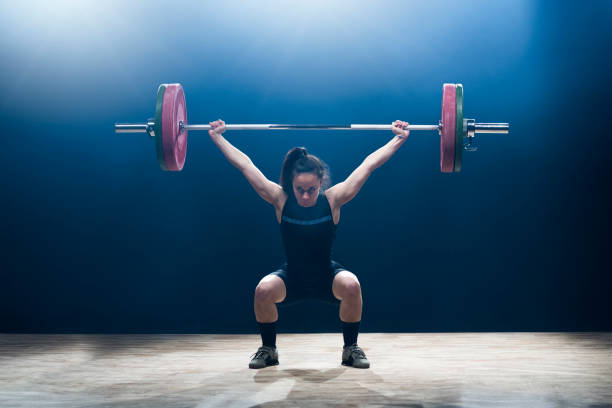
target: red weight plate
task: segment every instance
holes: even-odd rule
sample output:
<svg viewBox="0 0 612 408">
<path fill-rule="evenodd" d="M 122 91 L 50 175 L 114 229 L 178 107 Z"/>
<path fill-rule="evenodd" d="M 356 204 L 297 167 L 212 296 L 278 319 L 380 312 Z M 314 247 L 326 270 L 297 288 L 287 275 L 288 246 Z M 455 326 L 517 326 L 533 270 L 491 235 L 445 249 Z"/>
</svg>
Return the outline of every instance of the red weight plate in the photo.
<svg viewBox="0 0 612 408">
<path fill-rule="evenodd" d="M 442 129 L 440 141 L 440 168 L 443 173 L 449 173 L 453 172 L 454 168 L 455 142 L 456 137 L 455 133 L 456 129 L 456 84 L 444 84 L 443 87 L 442 114 Z"/>
<path fill-rule="evenodd" d="M 162 112 L 162 143 L 165 162 L 167 170 L 172 171 L 179 171 L 183 168 L 185 161 L 187 146 L 187 130 L 180 131 L 179 125 L 181 121 L 187 124 L 187 116 L 185 98 L 181 84 L 175 84 L 167 84 L 163 97 Z"/>
</svg>

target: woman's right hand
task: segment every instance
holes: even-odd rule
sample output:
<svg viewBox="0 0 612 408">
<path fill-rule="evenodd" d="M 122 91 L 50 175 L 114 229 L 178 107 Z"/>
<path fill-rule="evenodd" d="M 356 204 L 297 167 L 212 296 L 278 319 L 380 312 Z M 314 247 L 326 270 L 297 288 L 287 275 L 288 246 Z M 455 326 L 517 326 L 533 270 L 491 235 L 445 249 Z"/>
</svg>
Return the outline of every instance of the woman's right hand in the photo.
<svg viewBox="0 0 612 408">
<path fill-rule="evenodd" d="M 217 136 L 220 136 L 226 129 L 225 123 L 223 120 L 219 119 L 216 121 L 208 123 L 211 127 L 210 131 L 209 129 L 209 134 L 211 138 L 213 138 Z"/>
<path fill-rule="evenodd" d="M 398 120 L 397 120 L 392 123 L 392 132 L 396 135 L 402 139 L 406 139 L 409 135 L 409 130 L 406 128 L 410 125 L 408 124 L 410 123 Z"/>
</svg>

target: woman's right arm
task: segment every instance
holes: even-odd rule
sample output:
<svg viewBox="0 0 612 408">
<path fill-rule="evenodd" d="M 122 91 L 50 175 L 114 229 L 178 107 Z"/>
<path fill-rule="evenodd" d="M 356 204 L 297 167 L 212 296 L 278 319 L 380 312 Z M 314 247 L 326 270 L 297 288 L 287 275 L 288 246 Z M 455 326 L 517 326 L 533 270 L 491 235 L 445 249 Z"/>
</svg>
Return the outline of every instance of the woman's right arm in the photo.
<svg viewBox="0 0 612 408">
<path fill-rule="evenodd" d="M 279 207 L 283 193 L 282 187 L 266 178 L 263 174 L 253 163 L 249 157 L 226 140 L 222 135 L 225 130 L 225 123 L 219 119 L 218 121 L 210 122 L 211 127 L 209 134 L 211 138 L 231 164 L 241 171 L 255 190 L 263 199 L 277 208 Z"/>
</svg>

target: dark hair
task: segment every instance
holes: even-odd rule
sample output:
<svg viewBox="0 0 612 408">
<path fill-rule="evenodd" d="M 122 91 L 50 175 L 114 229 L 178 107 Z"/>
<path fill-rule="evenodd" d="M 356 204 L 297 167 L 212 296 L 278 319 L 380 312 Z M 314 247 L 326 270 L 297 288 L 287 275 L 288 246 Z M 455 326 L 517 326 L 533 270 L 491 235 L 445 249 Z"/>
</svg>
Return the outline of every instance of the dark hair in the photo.
<svg viewBox="0 0 612 408">
<path fill-rule="evenodd" d="M 305 147 L 295 147 L 288 151 L 286 155 L 282 166 L 279 183 L 285 192 L 289 196 L 293 194 L 293 179 L 297 174 L 304 173 L 314 173 L 322 180 L 322 191 L 329 187 L 331 180 L 329 168 L 322 160 L 315 156 L 308 153 Z"/>
</svg>

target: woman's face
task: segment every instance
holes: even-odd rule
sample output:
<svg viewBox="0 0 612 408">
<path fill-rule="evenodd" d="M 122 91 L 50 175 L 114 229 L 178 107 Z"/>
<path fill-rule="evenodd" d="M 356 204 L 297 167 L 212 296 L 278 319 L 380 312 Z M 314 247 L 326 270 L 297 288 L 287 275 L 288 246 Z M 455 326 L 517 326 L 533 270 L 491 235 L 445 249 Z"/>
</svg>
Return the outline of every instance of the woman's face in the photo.
<svg viewBox="0 0 612 408">
<path fill-rule="evenodd" d="M 293 177 L 293 191 L 299 205 L 305 207 L 310 207 L 316 205 L 322 182 L 320 178 L 314 173 L 299 173 Z"/>
</svg>

